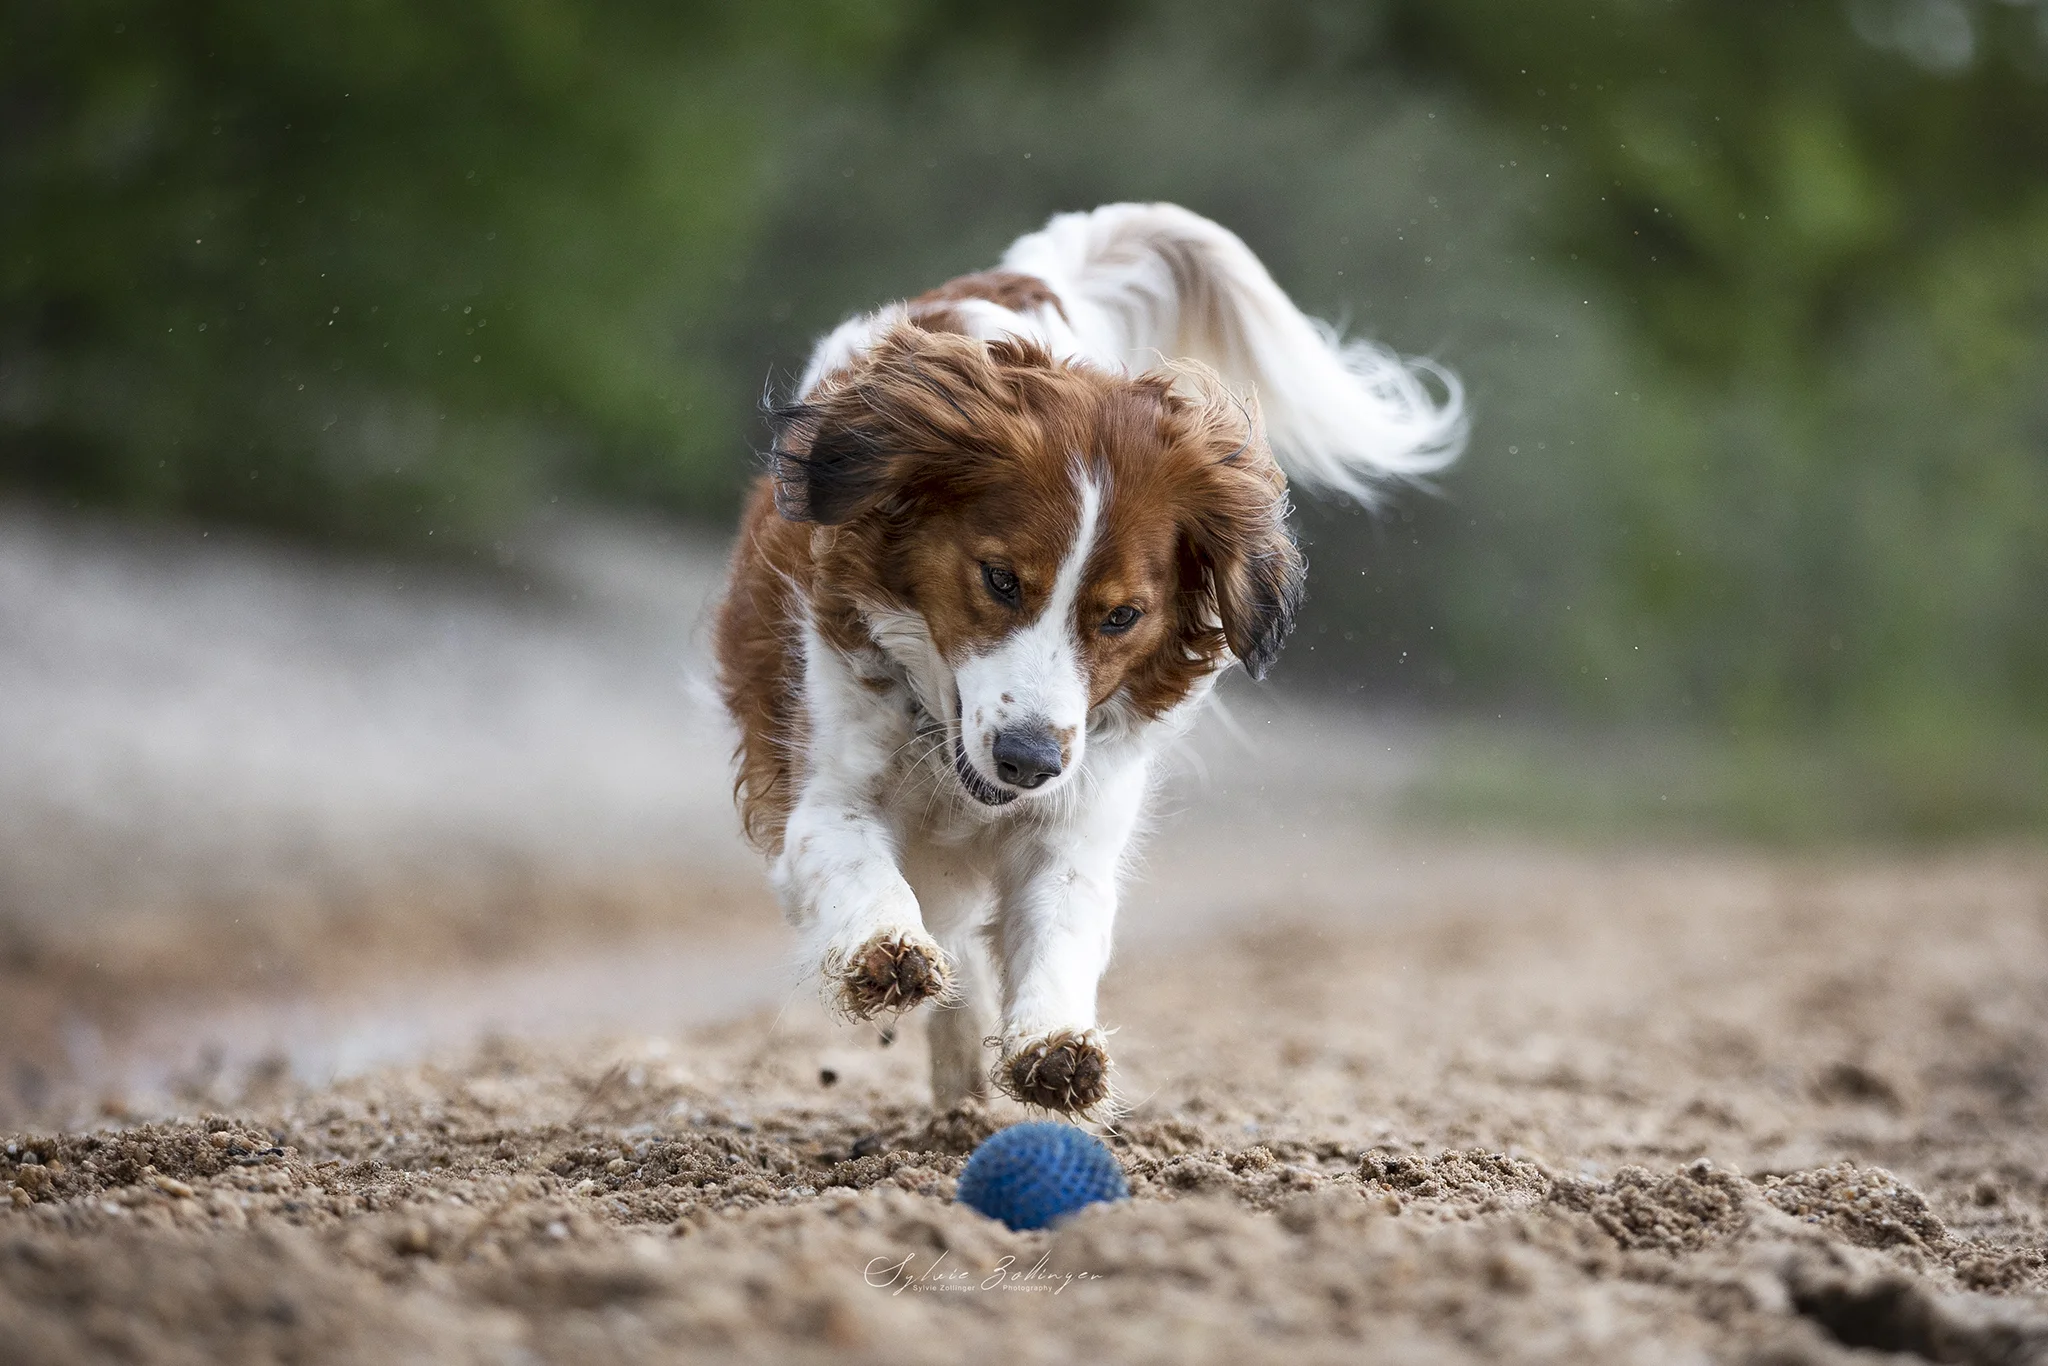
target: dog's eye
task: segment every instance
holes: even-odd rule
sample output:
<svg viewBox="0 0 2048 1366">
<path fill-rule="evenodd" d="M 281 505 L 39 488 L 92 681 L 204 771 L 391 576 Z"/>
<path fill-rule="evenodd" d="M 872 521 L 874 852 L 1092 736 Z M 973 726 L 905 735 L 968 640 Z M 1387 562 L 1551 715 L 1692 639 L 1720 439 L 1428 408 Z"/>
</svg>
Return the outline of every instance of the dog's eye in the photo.
<svg viewBox="0 0 2048 1366">
<path fill-rule="evenodd" d="M 1016 606 L 1019 600 L 1020 586 L 1016 575 L 1008 569 L 992 565 L 984 564 L 982 568 L 985 585 L 993 597 L 1008 606 Z"/>
<path fill-rule="evenodd" d="M 1138 608 L 1128 605 L 1122 605 L 1110 612 L 1101 625 L 1101 632 L 1108 634 L 1121 634 L 1129 630 L 1143 614 Z"/>
</svg>

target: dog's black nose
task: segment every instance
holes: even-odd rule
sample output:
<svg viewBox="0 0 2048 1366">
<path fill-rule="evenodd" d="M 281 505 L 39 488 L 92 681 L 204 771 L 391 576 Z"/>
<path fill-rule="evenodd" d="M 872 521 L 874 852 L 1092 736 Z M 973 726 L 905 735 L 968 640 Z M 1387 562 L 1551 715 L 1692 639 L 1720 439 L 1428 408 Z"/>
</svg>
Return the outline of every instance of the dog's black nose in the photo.
<svg viewBox="0 0 2048 1366">
<path fill-rule="evenodd" d="M 999 776 L 1004 782 L 1021 789 L 1035 789 L 1060 773 L 1063 767 L 1061 746 L 1047 729 L 1035 726 L 1019 726 L 999 731 L 993 742 L 993 755 Z"/>
</svg>

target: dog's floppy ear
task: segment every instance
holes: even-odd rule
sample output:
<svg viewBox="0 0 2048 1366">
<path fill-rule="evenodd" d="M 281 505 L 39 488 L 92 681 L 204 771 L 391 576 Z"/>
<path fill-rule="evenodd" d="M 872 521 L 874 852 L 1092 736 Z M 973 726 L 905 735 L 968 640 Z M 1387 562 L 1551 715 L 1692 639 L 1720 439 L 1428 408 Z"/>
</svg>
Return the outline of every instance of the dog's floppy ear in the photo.
<svg viewBox="0 0 2048 1366">
<path fill-rule="evenodd" d="M 828 391 L 821 396 L 765 409 L 773 438 L 769 454 L 778 512 L 790 521 L 835 525 L 848 521 L 887 492 L 889 468 L 888 449 L 877 423 L 843 392 Z"/>
<path fill-rule="evenodd" d="M 918 486 L 966 475 L 958 466 L 972 446 L 976 422 L 993 420 L 989 409 L 1009 388 L 981 344 L 961 336 L 928 333 L 906 324 L 887 331 L 848 370 L 828 378 L 801 400 L 765 410 L 773 438 L 770 454 L 778 510 L 789 520 L 835 526 L 912 498 Z"/>
<path fill-rule="evenodd" d="M 1262 679 L 1278 657 L 1293 626 L 1306 589 L 1306 564 L 1286 520 L 1290 511 L 1285 480 L 1248 409 L 1232 404 L 1239 416 L 1234 422 L 1212 402 L 1195 406 L 1209 437 L 1186 504 L 1184 553 L 1196 578 L 1211 640 L 1217 631 L 1253 679 Z M 1191 648 L 1203 653 L 1201 643 L 1190 641 Z"/>
<path fill-rule="evenodd" d="M 1307 565 L 1281 515 L 1274 517 L 1268 530 L 1237 554 L 1226 558 L 1216 573 L 1218 609 L 1227 642 L 1253 679 L 1262 679 L 1278 658 L 1291 631 L 1305 593 Z"/>
</svg>

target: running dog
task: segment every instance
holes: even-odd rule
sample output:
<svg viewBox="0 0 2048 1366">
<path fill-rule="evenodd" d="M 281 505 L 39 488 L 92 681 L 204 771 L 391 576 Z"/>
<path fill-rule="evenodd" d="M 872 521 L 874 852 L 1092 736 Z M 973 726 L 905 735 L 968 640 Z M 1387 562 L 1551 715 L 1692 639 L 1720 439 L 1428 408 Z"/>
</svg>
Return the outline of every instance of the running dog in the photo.
<svg viewBox="0 0 2048 1366">
<path fill-rule="evenodd" d="M 791 399 L 770 408 L 771 465 L 748 501 L 715 629 L 721 692 L 739 731 L 735 792 L 747 834 L 769 857 L 774 886 L 836 1010 L 858 1020 L 929 1004 L 933 1100 L 944 1107 L 996 1087 L 1024 1103 L 1085 1116 L 1110 1096 L 1110 1061 L 1095 1012 L 1127 855 L 1142 828 L 1155 758 L 1189 728 L 1223 670 L 1236 663 L 1259 679 L 1277 659 L 1303 596 L 1305 564 L 1288 526 L 1288 480 L 1364 499 L 1379 482 L 1436 471 L 1459 454 L 1467 427 L 1458 380 L 1432 362 L 1403 359 L 1301 314 L 1240 238 L 1172 204 L 1119 204 L 1059 217 L 1013 244 L 1000 265 L 844 323 L 819 342 Z"/>
</svg>

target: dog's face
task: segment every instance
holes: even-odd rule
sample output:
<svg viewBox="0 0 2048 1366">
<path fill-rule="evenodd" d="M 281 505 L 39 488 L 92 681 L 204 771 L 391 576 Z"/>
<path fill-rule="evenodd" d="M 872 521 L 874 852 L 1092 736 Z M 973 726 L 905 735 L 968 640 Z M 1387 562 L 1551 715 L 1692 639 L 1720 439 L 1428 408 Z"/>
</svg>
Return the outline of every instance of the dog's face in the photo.
<svg viewBox="0 0 2048 1366">
<path fill-rule="evenodd" d="M 1082 767 L 1092 723 L 1116 712 L 1139 720 L 1159 717 L 1235 654 L 1258 677 L 1279 653 L 1301 594 L 1303 564 L 1285 524 L 1285 483 L 1242 407 L 1218 390 L 1187 396 L 1166 375 L 1129 379 L 1055 361 L 1038 347 L 901 328 L 885 336 L 852 372 L 830 378 L 803 403 L 776 413 L 776 485 L 785 516 L 820 523 L 818 595 L 840 597 L 908 676 L 921 704 L 947 731 L 958 779 L 970 797 L 990 807 L 1059 793 Z"/>
</svg>

